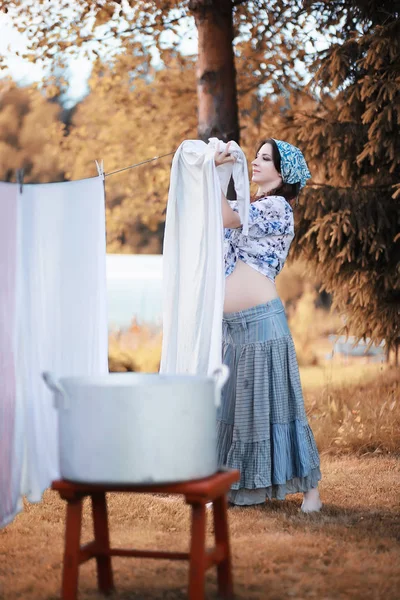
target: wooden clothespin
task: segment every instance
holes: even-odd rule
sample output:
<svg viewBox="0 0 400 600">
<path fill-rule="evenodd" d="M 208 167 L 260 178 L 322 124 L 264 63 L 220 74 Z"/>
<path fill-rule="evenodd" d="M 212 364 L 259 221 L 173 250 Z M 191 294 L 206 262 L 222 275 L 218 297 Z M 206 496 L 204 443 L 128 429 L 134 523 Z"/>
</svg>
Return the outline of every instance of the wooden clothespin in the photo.
<svg viewBox="0 0 400 600">
<path fill-rule="evenodd" d="M 17 169 L 16 172 L 16 180 L 20 187 L 19 190 L 21 195 L 23 192 L 23 182 L 24 174 L 24 170 L 23 168 L 21 169 Z"/>
</svg>

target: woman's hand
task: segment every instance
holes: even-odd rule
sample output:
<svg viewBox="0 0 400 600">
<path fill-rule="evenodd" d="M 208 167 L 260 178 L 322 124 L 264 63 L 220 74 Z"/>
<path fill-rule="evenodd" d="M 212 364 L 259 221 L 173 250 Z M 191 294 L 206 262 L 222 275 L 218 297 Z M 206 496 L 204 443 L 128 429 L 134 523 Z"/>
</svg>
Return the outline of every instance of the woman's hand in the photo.
<svg viewBox="0 0 400 600">
<path fill-rule="evenodd" d="M 218 166 L 231 162 L 235 162 L 235 158 L 229 153 L 230 142 L 228 142 L 225 150 L 221 152 L 217 151 L 215 153 L 214 157 L 215 165 Z"/>
</svg>

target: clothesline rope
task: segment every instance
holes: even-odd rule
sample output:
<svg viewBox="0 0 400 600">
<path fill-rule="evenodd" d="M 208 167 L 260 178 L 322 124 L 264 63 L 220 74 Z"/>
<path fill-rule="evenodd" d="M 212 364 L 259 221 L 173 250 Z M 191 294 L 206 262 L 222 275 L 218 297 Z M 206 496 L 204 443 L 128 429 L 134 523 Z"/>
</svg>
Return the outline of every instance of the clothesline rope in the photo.
<svg viewBox="0 0 400 600">
<path fill-rule="evenodd" d="M 109 173 L 105 173 L 104 176 L 105 177 L 121 172 L 127 170 L 137 167 L 142 165 L 162 158 L 168 156 L 175 154 L 175 151 L 168 153 L 148 159 L 130 166 L 114 171 Z"/>
<path fill-rule="evenodd" d="M 156 160 L 175 154 L 175 151 L 173 151 L 168 153 L 148 159 L 130 166 L 108 173 L 104 174 L 104 178 L 105 177 L 127 170 L 131 169 Z M 343 186 L 331 186 L 327 184 L 323 183 L 315 182 L 310 182 L 307 187 L 334 187 L 337 189 L 349 189 L 349 187 Z M 393 187 L 392 185 L 387 186 L 381 186 L 365 185 L 363 186 L 358 186 L 361 188 L 366 188 L 389 189 Z"/>
</svg>

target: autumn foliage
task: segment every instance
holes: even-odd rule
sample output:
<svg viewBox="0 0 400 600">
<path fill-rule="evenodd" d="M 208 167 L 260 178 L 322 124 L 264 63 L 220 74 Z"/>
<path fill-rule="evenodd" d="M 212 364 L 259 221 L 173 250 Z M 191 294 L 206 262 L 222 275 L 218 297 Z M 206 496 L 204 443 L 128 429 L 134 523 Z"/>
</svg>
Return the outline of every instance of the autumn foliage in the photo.
<svg viewBox="0 0 400 600">
<path fill-rule="evenodd" d="M 214 134 L 238 139 L 250 158 L 258 140 L 270 136 L 287 139 L 302 147 L 314 176 L 299 202 L 294 254 L 304 257 L 346 318 L 345 327 L 354 334 L 396 347 L 400 340 L 400 221 L 399 198 L 400 166 L 400 34 L 398 1 L 351 0 L 342 2 L 279 0 L 254 2 L 222 0 L 139 0 L 135 2 L 81 2 L 64 12 L 58 3 L 47 5 L 46 19 L 38 19 L 41 3 L 20 1 L 0 2 L 31 41 L 25 56 L 31 60 L 52 60 L 51 77 L 40 86 L 21 88 L 6 78 L 0 84 L 0 178 L 12 181 L 17 168 L 25 167 L 25 181 L 52 181 L 96 175 L 94 159 L 104 159 L 106 173 L 174 151 L 183 139 Z M 106 178 L 108 252 L 161 252 L 171 156 Z M 87 96 L 68 112 L 59 105 L 65 91 L 63 72 L 68 56 L 76 56 L 78 51 L 95 58 Z M 182 54 L 179 43 L 191 27 L 196 27 L 200 43 L 199 57 Z"/>
</svg>

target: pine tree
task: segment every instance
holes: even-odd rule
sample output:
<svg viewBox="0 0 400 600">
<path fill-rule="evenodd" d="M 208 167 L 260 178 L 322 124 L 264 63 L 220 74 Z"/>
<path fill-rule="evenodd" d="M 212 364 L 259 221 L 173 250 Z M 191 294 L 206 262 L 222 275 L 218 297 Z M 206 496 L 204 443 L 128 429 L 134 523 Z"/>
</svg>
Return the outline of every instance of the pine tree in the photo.
<svg viewBox="0 0 400 600">
<path fill-rule="evenodd" d="M 345 330 L 378 343 L 384 339 L 388 347 L 397 347 L 400 342 L 400 26 L 398 3 L 354 0 L 350 2 L 323 2 L 323 11 L 343 24 L 342 39 L 331 45 L 315 65 L 315 74 L 311 88 L 316 97 L 311 111 L 298 110 L 294 105 L 285 118 L 284 134 L 303 148 L 313 167 L 314 178 L 300 200 L 296 252 L 303 255 L 314 265 L 323 282 L 324 289 L 333 295 L 334 305 L 347 316 Z"/>
</svg>

